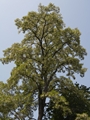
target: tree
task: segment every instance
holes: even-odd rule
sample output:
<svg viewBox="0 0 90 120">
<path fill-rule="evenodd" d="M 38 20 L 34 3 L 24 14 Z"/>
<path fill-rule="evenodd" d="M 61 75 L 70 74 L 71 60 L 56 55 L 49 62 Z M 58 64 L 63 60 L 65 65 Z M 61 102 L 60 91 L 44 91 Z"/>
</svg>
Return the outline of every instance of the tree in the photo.
<svg viewBox="0 0 90 120">
<path fill-rule="evenodd" d="M 81 119 L 89 120 L 88 115 L 90 118 L 90 86 L 89 88 L 83 85 L 79 85 L 78 83 L 73 84 L 73 82 L 71 80 L 67 79 L 64 77 L 63 76 L 60 80 L 60 83 L 58 83 L 56 90 L 59 91 L 60 95 L 61 96 L 65 98 L 66 102 L 63 101 L 64 104 L 63 105 L 59 99 L 59 102 L 55 102 L 53 101 L 55 100 L 51 100 L 48 105 L 47 112 L 47 116 L 49 116 L 50 120 L 61 120 L 59 119 L 64 120 L 83 120 Z M 55 104 L 56 104 L 58 103 L 58 107 L 55 106 Z"/>
<path fill-rule="evenodd" d="M 7 64 L 13 61 L 15 64 L 15 66 L 12 71 L 10 77 L 7 81 L 7 90 L 10 95 L 13 96 L 13 99 L 16 104 L 9 112 L 11 115 L 11 112 L 15 113 L 14 117 L 20 116 L 16 119 L 18 119 L 22 120 L 26 118 L 31 120 L 33 116 L 33 112 L 38 108 L 38 120 L 43 120 L 46 115 L 45 110 L 46 112 L 47 102 L 47 98 L 51 100 L 54 98 L 62 101 L 64 100 L 65 102 L 64 98 L 60 97 L 60 93 L 55 89 L 60 82 L 60 78 L 59 75 L 63 73 L 65 73 L 66 77 L 71 77 L 75 80 L 75 75 L 76 73 L 80 74 L 81 77 L 83 77 L 86 70 L 86 68 L 83 68 L 83 63 L 82 65 L 81 60 L 84 59 L 85 54 L 86 56 L 86 51 L 80 44 L 80 33 L 78 29 L 77 28 L 73 29 L 69 28 L 66 28 L 61 16 L 59 7 L 57 7 L 53 4 L 51 2 L 48 6 L 44 6 L 40 4 L 38 8 L 38 12 L 34 12 L 34 11 L 28 13 L 28 15 L 23 17 L 22 19 L 16 19 L 15 21 L 16 25 L 19 30 L 19 32 L 23 32 L 25 36 L 21 43 L 14 43 L 11 47 L 4 50 L 4 57 L 0 59 L 3 64 Z"/>
</svg>

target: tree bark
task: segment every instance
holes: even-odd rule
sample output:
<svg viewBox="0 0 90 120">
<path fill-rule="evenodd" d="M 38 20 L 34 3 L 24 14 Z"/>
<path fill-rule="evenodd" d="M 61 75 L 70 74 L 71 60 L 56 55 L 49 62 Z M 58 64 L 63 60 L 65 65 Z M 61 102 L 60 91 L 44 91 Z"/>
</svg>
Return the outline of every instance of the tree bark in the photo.
<svg viewBox="0 0 90 120">
<path fill-rule="evenodd" d="M 41 98 L 42 90 L 39 90 L 39 94 L 38 98 L 39 102 L 38 113 L 38 120 L 42 120 L 44 113 L 45 102 L 46 98 Z"/>
</svg>

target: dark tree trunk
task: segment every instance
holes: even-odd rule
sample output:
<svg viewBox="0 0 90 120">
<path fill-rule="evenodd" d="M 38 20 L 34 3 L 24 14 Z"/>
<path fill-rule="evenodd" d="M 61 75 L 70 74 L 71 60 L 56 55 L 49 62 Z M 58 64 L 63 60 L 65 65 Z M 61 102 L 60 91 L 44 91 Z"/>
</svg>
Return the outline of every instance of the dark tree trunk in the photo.
<svg viewBox="0 0 90 120">
<path fill-rule="evenodd" d="M 44 113 L 43 115 L 44 111 L 45 101 L 45 99 L 40 99 L 39 107 L 38 116 L 38 120 L 42 120 Z"/>
<path fill-rule="evenodd" d="M 39 89 L 39 94 L 38 98 L 39 102 L 38 115 L 38 120 L 42 120 L 44 113 L 45 102 L 46 98 L 41 98 L 42 90 Z"/>
</svg>

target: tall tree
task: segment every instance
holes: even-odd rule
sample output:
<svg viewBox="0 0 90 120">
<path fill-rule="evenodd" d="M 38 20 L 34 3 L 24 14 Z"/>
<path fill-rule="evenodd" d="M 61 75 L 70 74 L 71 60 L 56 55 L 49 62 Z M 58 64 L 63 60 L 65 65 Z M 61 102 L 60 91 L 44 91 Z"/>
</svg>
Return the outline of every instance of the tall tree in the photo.
<svg viewBox="0 0 90 120">
<path fill-rule="evenodd" d="M 38 8 L 38 12 L 34 12 L 34 11 L 28 13 L 28 15 L 23 17 L 22 19 L 16 19 L 15 21 L 16 25 L 19 30 L 19 32 L 23 32 L 25 36 L 21 43 L 15 43 L 9 48 L 5 50 L 4 51 L 4 57 L 0 59 L 3 64 L 7 64 L 10 62 L 14 61 L 15 65 L 15 66 L 12 71 L 10 77 L 7 81 L 8 87 L 8 92 L 13 95 L 17 104 L 14 108 L 14 110 L 15 114 L 20 115 L 20 120 L 22 120 L 26 118 L 31 119 L 32 119 L 33 114 L 32 114 L 38 107 L 38 120 L 43 120 L 43 117 L 46 115 L 45 110 L 46 112 L 47 103 L 46 99 L 48 98 L 53 99 L 54 96 L 54 98 L 59 100 L 64 98 L 59 97 L 59 93 L 53 86 L 57 87 L 60 77 L 57 77 L 61 74 L 65 72 L 65 75 L 69 77 L 73 77 L 73 79 L 75 79 L 75 75 L 76 73 L 80 74 L 81 77 L 83 77 L 86 70 L 80 60 L 84 59 L 85 54 L 86 56 L 86 51 L 80 44 L 80 33 L 78 29 L 76 27 L 75 29 L 67 28 L 65 26 L 61 16 L 59 7 L 57 7 L 53 4 L 51 2 L 48 6 L 44 6 L 40 4 Z M 24 112 L 27 110 L 29 112 Z"/>
</svg>

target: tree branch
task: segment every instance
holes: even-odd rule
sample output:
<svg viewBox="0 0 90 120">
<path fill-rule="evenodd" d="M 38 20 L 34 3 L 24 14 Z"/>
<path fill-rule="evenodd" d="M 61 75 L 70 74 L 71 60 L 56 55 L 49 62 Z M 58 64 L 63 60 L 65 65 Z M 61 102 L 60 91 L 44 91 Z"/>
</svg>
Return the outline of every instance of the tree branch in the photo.
<svg viewBox="0 0 90 120">
<path fill-rule="evenodd" d="M 60 48 L 53 53 L 52 57 L 53 57 L 62 49 L 65 44 L 67 44 L 67 42 L 64 42 Z"/>
</svg>

